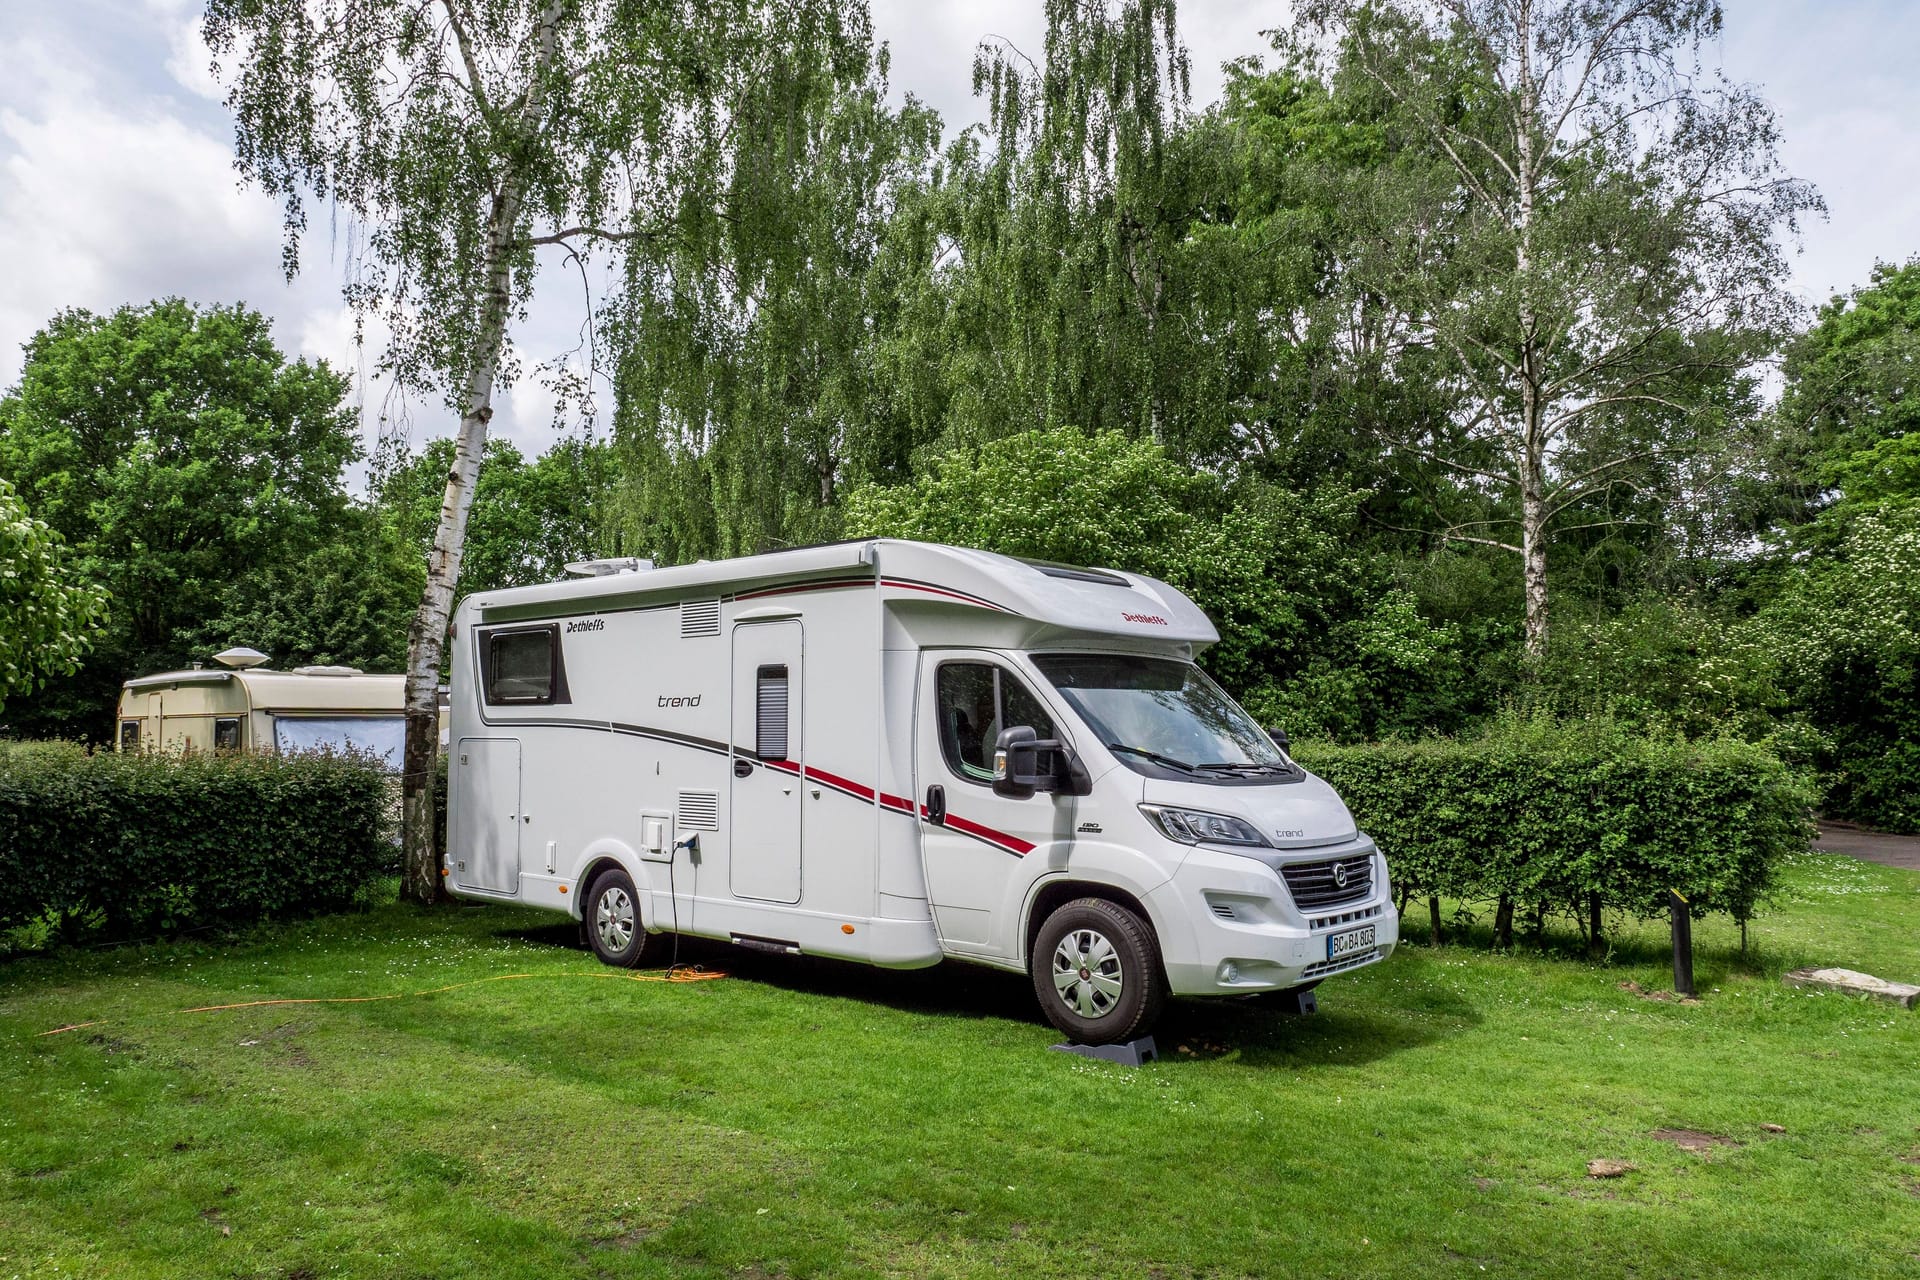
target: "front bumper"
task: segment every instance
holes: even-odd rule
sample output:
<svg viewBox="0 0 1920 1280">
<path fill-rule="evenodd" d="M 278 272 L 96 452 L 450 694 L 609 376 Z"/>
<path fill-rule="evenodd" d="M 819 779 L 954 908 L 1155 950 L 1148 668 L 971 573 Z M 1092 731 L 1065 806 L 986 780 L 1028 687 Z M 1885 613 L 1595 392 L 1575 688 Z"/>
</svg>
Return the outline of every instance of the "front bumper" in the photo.
<svg viewBox="0 0 1920 1280">
<path fill-rule="evenodd" d="M 1225 995 L 1287 989 L 1386 959 L 1397 946 L 1399 919 L 1392 902 L 1384 858 L 1375 850 L 1370 892 L 1353 900 L 1301 909 L 1278 872 L 1260 860 L 1198 846 L 1171 879 L 1152 892 L 1150 905 L 1158 921 L 1163 963 L 1172 993 L 1179 995 Z M 1374 929 L 1373 946 L 1329 958 L 1328 938 L 1366 927 Z M 1354 854 L 1351 847 L 1287 851 L 1286 860 L 1310 863 Z"/>
</svg>

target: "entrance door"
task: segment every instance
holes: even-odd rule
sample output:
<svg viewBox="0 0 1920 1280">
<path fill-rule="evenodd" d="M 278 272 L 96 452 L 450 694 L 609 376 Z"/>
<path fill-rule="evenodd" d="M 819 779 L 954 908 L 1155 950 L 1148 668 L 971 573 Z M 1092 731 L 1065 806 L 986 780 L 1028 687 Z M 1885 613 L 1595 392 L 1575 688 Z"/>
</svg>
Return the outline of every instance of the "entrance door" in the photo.
<svg viewBox="0 0 1920 1280">
<path fill-rule="evenodd" d="M 1052 718 L 1016 672 L 986 654 L 936 650 L 922 655 L 915 761 L 925 869 L 933 912 L 943 942 L 953 950 L 1013 958 L 1019 946 L 1014 923 L 1000 918 L 1015 880 L 1024 885 L 1035 873 L 1021 864 L 1026 854 L 1055 835 L 1056 799 L 1044 791 L 1024 800 L 999 797 L 991 788 L 995 746 L 1002 728 L 1027 724 L 1041 740 L 1057 736 Z M 944 822 L 932 821 L 935 798 L 944 806 Z"/>
<path fill-rule="evenodd" d="M 517 893 L 522 829 L 520 747 L 518 739 L 462 738 L 455 753 L 454 766 L 459 772 L 459 804 L 452 816 L 448 856 L 455 862 L 455 876 L 463 886 L 507 894 Z"/>
<path fill-rule="evenodd" d="M 804 757 L 802 682 L 802 626 L 798 620 L 737 624 L 732 635 L 732 744 L 734 753 L 730 793 L 731 891 L 738 898 L 797 904 L 801 893 Z"/>
</svg>

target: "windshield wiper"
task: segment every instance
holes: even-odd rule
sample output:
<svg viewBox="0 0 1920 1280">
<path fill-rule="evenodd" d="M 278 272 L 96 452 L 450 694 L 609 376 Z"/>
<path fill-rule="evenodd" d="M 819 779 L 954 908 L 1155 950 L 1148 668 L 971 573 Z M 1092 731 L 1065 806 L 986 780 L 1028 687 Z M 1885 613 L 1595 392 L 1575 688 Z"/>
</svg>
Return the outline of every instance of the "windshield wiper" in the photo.
<svg viewBox="0 0 1920 1280">
<path fill-rule="evenodd" d="M 1135 755 L 1159 764 L 1175 768 L 1190 773 L 1199 773 L 1205 766 L 1199 766 L 1145 749 L 1117 743 L 1105 744 L 1109 750 Z"/>
<path fill-rule="evenodd" d="M 1295 767 L 1287 763 L 1242 761 L 1201 764 L 1198 768 L 1212 770 L 1221 770 L 1238 773 L 1244 772 L 1292 774 Z"/>
</svg>

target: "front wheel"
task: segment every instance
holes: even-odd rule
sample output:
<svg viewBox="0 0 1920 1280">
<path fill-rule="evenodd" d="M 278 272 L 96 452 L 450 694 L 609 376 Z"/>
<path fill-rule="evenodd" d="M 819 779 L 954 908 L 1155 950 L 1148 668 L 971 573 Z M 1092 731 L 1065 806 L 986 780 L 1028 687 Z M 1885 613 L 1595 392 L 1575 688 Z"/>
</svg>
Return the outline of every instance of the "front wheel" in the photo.
<svg viewBox="0 0 1920 1280">
<path fill-rule="evenodd" d="M 632 879 L 622 870 L 608 870 L 595 879 L 587 897 L 584 921 L 589 942 L 599 959 L 608 966 L 638 968 L 647 945 L 648 935 L 642 925 L 638 908 L 637 894 Z"/>
<path fill-rule="evenodd" d="M 1104 899 L 1084 898 L 1064 904 L 1049 916 L 1038 933 L 1029 965 L 1035 994 L 1049 1022 L 1077 1043 L 1094 1045 L 1126 1042 L 1145 1034 L 1159 1014 L 1166 993 L 1157 944 L 1148 925 L 1131 910 Z"/>
</svg>

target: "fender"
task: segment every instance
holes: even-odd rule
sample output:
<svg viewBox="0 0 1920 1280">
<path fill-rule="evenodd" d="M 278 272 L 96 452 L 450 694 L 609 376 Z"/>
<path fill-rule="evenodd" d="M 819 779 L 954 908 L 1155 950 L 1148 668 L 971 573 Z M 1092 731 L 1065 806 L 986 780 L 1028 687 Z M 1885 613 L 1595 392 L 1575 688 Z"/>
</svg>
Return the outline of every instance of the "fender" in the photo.
<svg viewBox="0 0 1920 1280">
<path fill-rule="evenodd" d="M 1150 894 L 1171 879 L 1171 868 L 1127 845 L 1081 838 L 1038 847 L 1024 860 L 1032 873 L 1023 880 L 1012 881 L 1001 905 L 1002 919 L 1012 920 L 1015 931 L 1006 952 L 1023 971 L 1027 963 L 1027 946 L 1034 902 L 1047 883 L 1067 879 L 1091 882 L 1122 890 L 1140 902 L 1157 934 L 1163 935 L 1166 924 Z"/>
<path fill-rule="evenodd" d="M 597 865 L 611 862 L 619 865 L 634 883 L 642 928 L 654 933 L 658 913 L 653 902 L 655 891 L 646 872 L 641 869 L 647 865 L 632 846 L 615 837 L 600 837 L 587 845 L 575 863 L 576 870 L 572 891 L 568 895 L 568 911 L 575 920 L 583 918 L 588 873 L 597 873 Z"/>
</svg>

